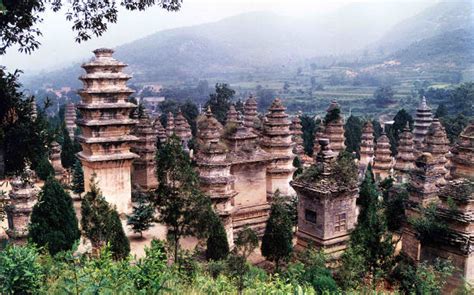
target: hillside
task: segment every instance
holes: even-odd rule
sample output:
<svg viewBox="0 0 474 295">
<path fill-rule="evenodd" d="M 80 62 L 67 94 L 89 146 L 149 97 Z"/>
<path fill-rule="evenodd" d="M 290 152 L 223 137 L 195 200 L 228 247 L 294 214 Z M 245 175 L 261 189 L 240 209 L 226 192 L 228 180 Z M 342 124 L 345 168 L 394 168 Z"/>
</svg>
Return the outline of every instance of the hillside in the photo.
<svg viewBox="0 0 474 295">
<path fill-rule="evenodd" d="M 472 34 L 472 30 L 459 29 L 437 35 L 433 37 L 425 39 L 415 42 L 403 49 L 396 52 L 389 57 L 398 60 L 404 64 L 434 63 L 445 64 L 452 64 L 457 66 L 461 66 L 474 63 L 474 35 Z"/>
<path fill-rule="evenodd" d="M 472 1 L 468 0 L 456 0 L 452 1 L 442 1 L 428 8 L 416 15 L 408 18 L 396 25 L 385 34 L 375 45 L 389 52 L 393 52 L 406 47 L 415 42 L 426 39 L 460 29 L 469 29 L 474 22 L 474 5 Z"/>
</svg>

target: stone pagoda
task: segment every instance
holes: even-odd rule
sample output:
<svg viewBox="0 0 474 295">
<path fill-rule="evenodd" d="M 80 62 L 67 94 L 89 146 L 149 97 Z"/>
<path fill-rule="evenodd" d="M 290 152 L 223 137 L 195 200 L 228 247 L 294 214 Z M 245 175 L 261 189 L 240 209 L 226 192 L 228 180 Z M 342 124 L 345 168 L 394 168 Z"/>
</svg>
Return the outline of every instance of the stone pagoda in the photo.
<svg viewBox="0 0 474 295">
<path fill-rule="evenodd" d="M 157 142 L 161 143 L 159 144 L 164 144 L 167 140 L 167 136 L 165 128 L 162 125 L 160 121 L 160 118 L 156 118 L 154 122 L 153 127 L 157 135 Z"/>
<path fill-rule="evenodd" d="M 9 204 L 7 205 L 5 210 L 7 215 L 8 224 L 8 228 L 6 232 L 11 241 L 15 244 L 20 245 L 27 244 L 28 228 L 30 221 L 32 210 L 37 201 L 38 190 L 34 186 L 34 174 L 28 167 L 25 173 L 26 177 L 17 177 L 11 181 L 11 186 L 12 188 L 9 194 Z"/>
<path fill-rule="evenodd" d="M 293 166 L 293 158 L 294 160 L 292 137 L 290 130 L 290 126 L 291 124 L 285 111 L 286 109 L 279 98 L 276 98 L 268 110 L 264 124 L 263 133 L 263 137 L 261 141 L 262 148 L 267 152 L 278 157 L 267 170 L 267 175 L 272 179 L 267 182 L 267 190 L 270 198 L 276 190 L 279 190 L 282 195 L 290 195 L 294 192 L 289 185 L 295 170 Z"/>
<path fill-rule="evenodd" d="M 413 135 L 410 131 L 408 123 L 407 124 L 400 136 L 399 135 L 398 152 L 396 156 L 396 161 L 394 166 L 394 170 L 395 178 L 398 183 L 404 183 L 408 182 L 409 178 L 409 173 L 414 167 L 415 156 L 414 155 L 414 146 Z"/>
<path fill-rule="evenodd" d="M 373 126 L 371 121 L 368 121 L 364 123 L 364 124 L 361 137 L 360 150 L 360 160 L 359 162 L 360 166 L 366 167 L 370 164 L 372 164 L 374 155 L 374 131 Z"/>
<path fill-rule="evenodd" d="M 474 221 L 474 183 L 472 179 L 457 179 L 448 183 L 439 193 L 440 203 L 437 209 L 437 216 L 447 227 L 446 233 L 437 235 L 435 239 L 423 243 L 421 247 L 421 261 L 433 261 L 434 258 L 449 259 L 455 268 L 453 274 L 447 279 L 447 283 L 443 290 L 443 294 L 452 294 L 467 281 L 470 285 L 474 283 Z"/>
<path fill-rule="evenodd" d="M 80 79 L 84 85 L 83 89 L 78 92 L 82 99 L 77 107 L 83 117 L 76 122 L 83 133 L 77 137 L 82 147 L 82 151 L 77 154 L 84 168 L 85 191 L 89 191 L 90 181 L 94 174 L 98 185 L 107 201 L 116 206 L 119 213 L 127 213 L 131 208 L 131 171 L 132 161 L 139 156 L 130 151 L 130 146 L 137 138 L 131 134 L 131 130 L 138 121 L 129 117 L 136 105 L 128 101 L 128 96 L 134 92 L 125 84 L 132 77 L 122 72 L 126 65 L 112 57 L 113 49 L 98 49 L 94 51 L 95 58 L 89 62 L 82 65 L 86 72 Z"/>
<path fill-rule="evenodd" d="M 182 113 L 180 109 L 174 121 L 174 132 L 179 139 L 180 139 L 182 144 L 185 151 L 189 151 L 188 144 L 192 137 L 192 134 L 190 126 L 187 120 Z"/>
<path fill-rule="evenodd" d="M 410 173 L 410 180 L 408 184 L 408 188 L 409 198 L 406 207 L 405 212 L 407 219 L 420 216 L 420 208 L 425 208 L 430 204 L 439 202 L 438 194 L 439 190 L 437 184 L 443 176 L 437 168 L 437 163 L 434 157 L 429 153 L 424 153 L 415 160 L 415 167 Z M 402 252 L 415 261 L 420 261 L 421 245 L 420 241 L 416 238 L 416 232 L 408 222 L 403 225 L 402 240 Z"/>
<path fill-rule="evenodd" d="M 228 148 L 227 160 L 231 165 L 231 174 L 235 177 L 234 188 L 238 193 L 234 199 L 235 212 L 232 216 L 232 222 L 235 235 L 247 226 L 256 231 L 258 235 L 263 235 L 267 219 L 268 219 L 270 206 L 268 202 L 268 198 L 267 183 L 268 179 L 266 171 L 272 160 L 272 156 L 260 148 L 257 142 L 257 135 L 249 128 L 245 127 L 242 121 L 237 122 L 237 126 L 233 124 L 228 117 L 224 133 L 222 137 L 224 142 Z"/>
<path fill-rule="evenodd" d="M 166 129 L 166 133 L 167 137 L 171 137 L 174 133 L 175 125 L 174 120 L 174 116 L 170 111 L 167 115 Z"/>
<path fill-rule="evenodd" d="M 313 143 L 313 156 L 315 159 L 320 150 L 319 140 L 323 138 L 325 138 L 324 131 L 324 125 L 321 123 L 320 125 L 316 127 L 316 130 Z"/>
<path fill-rule="evenodd" d="M 140 156 L 133 163 L 132 180 L 132 184 L 138 188 L 144 191 L 154 190 L 158 187 L 158 183 L 156 175 L 156 163 L 155 158 L 157 137 L 158 133 L 154 128 L 148 114 L 147 110 L 144 110 L 139 116 L 139 120 L 135 128 L 134 134 L 139 139 L 133 143 L 131 151 Z"/>
<path fill-rule="evenodd" d="M 290 129 L 292 133 L 292 141 L 294 145 L 293 149 L 293 153 L 301 160 L 303 160 L 305 154 L 304 150 L 302 134 L 303 134 L 300 116 L 301 116 L 301 114 L 297 114 L 299 115 L 293 117 Z"/>
<path fill-rule="evenodd" d="M 326 119 L 330 119 L 328 122 L 324 122 L 325 126 L 324 131 L 324 136 L 329 139 L 330 149 L 337 154 L 341 153 L 345 148 L 344 124 L 344 120 L 340 112 L 340 107 L 336 100 L 333 100 L 327 110 Z"/>
<path fill-rule="evenodd" d="M 451 166 L 451 176 L 454 178 L 459 178 L 461 177 L 470 179 L 474 178 L 474 120 L 471 120 L 467 127 L 462 131 L 452 151 Z"/>
<path fill-rule="evenodd" d="M 333 166 L 337 155 L 329 149 L 329 140 L 324 138 L 319 141 L 321 147 L 320 151 L 316 157 L 316 166 L 308 169 L 316 169 L 319 171 L 318 175 L 305 176 L 305 172 L 295 180 L 290 183 L 298 195 L 298 224 L 296 236 L 297 238 L 297 249 L 303 249 L 307 248 L 311 245 L 326 252 L 333 258 L 338 258 L 344 251 L 347 247 L 350 237 L 350 232 L 355 227 L 357 216 L 356 200 L 358 195 L 357 177 L 351 180 L 348 179 L 346 184 L 339 183 L 334 175 Z"/>
<path fill-rule="evenodd" d="M 209 107 L 206 113 L 198 119 L 198 132 L 197 136 L 198 148 L 196 155 L 196 161 L 199 173 L 200 185 L 202 191 L 212 199 L 213 206 L 223 222 L 227 234 L 227 238 L 231 247 L 233 244 L 233 228 L 232 215 L 235 211 L 234 206 L 234 198 L 238 193 L 234 190 L 235 178 L 231 173 L 231 162 L 227 161 L 227 149 L 220 139 L 223 129 L 222 125 L 214 117 Z"/>
<path fill-rule="evenodd" d="M 446 168 L 447 164 L 447 160 L 446 155 L 449 151 L 449 141 L 447 137 L 445 129 L 437 118 L 434 118 L 428 132 L 425 137 L 424 151 L 430 153 L 436 161 L 436 167 L 439 171 L 439 172 L 443 177 L 439 179 L 439 185 L 442 185 L 446 183 L 445 178 L 448 172 Z"/>
<path fill-rule="evenodd" d="M 376 181 L 381 181 L 390 176 L 391 176 L 391 172 L 393 164 L 393 159 L 391 155 L 390 144 L 389 139 L 385 133 L 381 133 L 383 134 L 378 138 L 376 146 L 374 162 L 373 167 L 373 171 Z"/>
<path fill-rule="evenodd" d="M 257 103 L 254 97 L 252 96 L 251 96 L 245 101 L 244 106 L 244 119 L 243 123 L 246 128 L 255 133 L 259 130 L 256 128 L 259 122 L 257 109 Z"/>
<path fill-rule="evenodd" d="M 74 140 L 75 131 L 77 127 L 76 122 L 76 111 L 75 106 L 73 103 L 69 103 L 66 105 L 65 116 L 65 124 L 71 139 Z"/>
<path fill-rule="evenodd" d="M 61 146 L 55 141 L 54 140 L 51 144 L 51 149 L 50 156 L 51 164 L 54 170 L 55 174 L 55 179 L 59 181 L 62 181 L 64 177 L 65 170 L 62 165 L 61 160 Z"/>
<path fill-rule="evenodd" d="M 235 108 L 236 107 L 232 104 L 229 109 L 226 116 L 226 125 L 230 125 L 231 124 L 235 126 L 237 126 L 240 122 L 240 115 Z"/>
<path fill-rule="evenodd" d="M 424 140 L 433 119 L 433 114 L 432 116 L 431 108 L 427 104 L 426 99 L 427 98 L 423 97 L 421 102 L 416 111 L 414 122 L 414 131 L 413 129 L 415 148 L 418 155 L 422 153 L 424 149 Z"/>
</svg>

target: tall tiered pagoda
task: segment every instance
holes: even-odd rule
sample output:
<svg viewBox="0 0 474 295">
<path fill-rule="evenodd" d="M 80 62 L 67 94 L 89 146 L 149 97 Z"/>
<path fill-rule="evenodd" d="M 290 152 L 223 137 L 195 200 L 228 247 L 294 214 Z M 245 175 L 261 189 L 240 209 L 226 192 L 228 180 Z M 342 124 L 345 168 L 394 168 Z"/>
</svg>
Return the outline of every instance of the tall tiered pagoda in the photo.
<svg viewBox="0 0 474 295">
<path fill-rule="evenodd" d="M 413 129 L 415 147 L 417 151 L 417 155 L 419 155 L 423 152 L 424 148 L 424 140 L 432 121 L 433 121 L 433 117 L 431 109 L 427 104 L 425 97 L 423 97 L 421 102 L 416 111 L 414 122 L 414 131 Z"/>
<path fill-rule="evenodd" d="M 387 177 L 391 176 L 391 171 L 393 163 L 393 159 L 391 155 L 390 144 L 389 137 L 384 133 L 377 139 L 373 169 L 374 176 L 377 181 L 381 181 Z"/>
<path fill-rule="evenodd" d="M 128 101 L 129 95 L 133 93 L 132 89 L 128 88 L 126 82 L 132 77 L 122 72 L 126 65 L 112 57 L 114 50 L 102 48 L 94 50 L 95 58 L 89 62 L 82 65 L 86 73 L 79 78 L 84 84 L 83 89 L 78 92 L 82 99 L 77 106 L 82 116 L 77 122 L 83 133 L 77 137 L 83 149 L 78 155 L 84 169 L 85 191 L 89 191 L 91 177 L 95 174 L 98 185 L 107 201 L 116 206 L 119 213 L 129 212 L 131 205 L 131 171 L 132 161 L 139 156 L 130 151 L 130 144 L 138 139 L 130 132 L 137 121 L 129 117 L 136 105 Z"/>
<path fill-rule="evenodd" d="M 458 178 L 462 177 L 470 179 L 474 179 L 474 120 L 471 120 L 469 124 L 461 133 L 452 151 L 453 156 L 451 158 L 452 165 L 451 166 L 451 176 L 454 178 Z"/>
<path fill-rule="evenodd" d="M 368 122 L 365 122 L 363 127 L 360 146 L 360 159 L 359 163 L 365 167 L 372 163 L 374 155 L 374 130 L 371 121 L 366 121 Z"/>
<path fill-rule="evenodd" d="M 76 109 L 74 103 L 68 103 L 66 107 L 65 114 L 65 124 L 71 139 L 74 139 L 75 129 L 77 128 L 76 121 Z"/>
<path fill-rule="evenodd" d="M 396 161 L 394 167 L 394 172 L 396 181 L 400 183 L 406 183 L 409 178 L 409 173 L 414 167 L 414 162 L 415 158 L 414 153 L 414 148 L 413 135 L 410 131 L 408 123 L 407 124 L 403 131 L 399 137 L 398 152 L 396 157 Z"/>
<path fill-rule="evenodd" d="M 340 105 L 334 99 L 331 103 L 327 110 L 327 112 L 324 132 L 325 138 L 329 138 L 330 149 L 337 154 L 341 153 L 345 148 L 344 122 L 344 120 L 340 112 Z"/>
<path fill-rule="evenodd" d="M 278 157 L 267 170 L 267 174 L 271 180 L 267 182 L 267 190 L 269 197 L 278 189 L 282 195 L 291 195 L 293 191 L 289 184 L 292 178 L 293 173 L 295 169 L 293 166 L 293 159 L 294 159 L 292 138 L 290 130 L 290 126 L 291 124 L 285 111 L 286 109 L 279 98 L 276 98 L 268 110 L 264 123 L 263 136 L 261 143 L 262 148 L 267 152 Z"/>
</svg>

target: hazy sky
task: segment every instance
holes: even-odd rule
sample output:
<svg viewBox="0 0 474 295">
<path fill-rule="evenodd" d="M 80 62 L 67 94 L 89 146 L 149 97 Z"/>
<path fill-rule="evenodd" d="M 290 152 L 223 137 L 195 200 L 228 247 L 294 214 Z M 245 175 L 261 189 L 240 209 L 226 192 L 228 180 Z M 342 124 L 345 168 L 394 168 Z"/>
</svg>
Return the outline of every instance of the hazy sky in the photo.
<svg viewBox="0 0 474 295">
<path fill-rule="evenodd" d="M 268 10 L 279 14 L 300 17 L 326 14 L 344 5 L 356 2 L 407 2 L 408 0 L 281 0 L 184 0 L 182 8 L 179 12 L 170 12 L 157 8 L 151 8 L 144 12 L 119 11 L 118 23 L 110 25 L 108 30 L 101 38 L 94 38 L 84 43 L 78 44 L 74 42 L 75 35 L 71 30 L 72 23 L 65 21 L 64 11 L 56 13 L 48 11 L 43 14 L 44 21 L 39 27 L 44 35 L 39 39 L 42 44 L 39 49 L 29 55 L 17 52 L 17 48 L 10 48 L 5 56 L 0 56 L 0 65 L 5 65 L 10 70 L 17 68 L 24 70 L 26 75 L 38 71 L 62 67 L 70 63 L 89 58 L 93 49 L 101 47 L 112 47 L 135 40 L 161 30 L 210 22 L 234 15 L 246 12 Z M 409 1 L 425 2 L 428 0 L 410 0 Z M 432 3 L 438 2 L 431 0 Z"/>
</svg>

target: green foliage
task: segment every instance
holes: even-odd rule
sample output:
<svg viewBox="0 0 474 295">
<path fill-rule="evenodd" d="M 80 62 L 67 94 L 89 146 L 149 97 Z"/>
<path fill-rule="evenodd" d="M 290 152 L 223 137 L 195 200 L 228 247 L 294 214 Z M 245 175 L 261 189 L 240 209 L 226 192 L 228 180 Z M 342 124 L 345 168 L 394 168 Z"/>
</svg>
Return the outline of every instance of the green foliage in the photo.
<svg viewBox="0 0 474 295">
<path fill-rule="evenodd" d="M 341 265 L 338 269 L 337 274 L 337 280 L 339 284 L 343 290 L 355 290 L 359 288 L 364 285 L 364 279 L 366 278 L 368 269 L 368 265 L 366 264 L 365 253 L 364 249 L 357 245 L 350 245 L 345 251 L 341 258 Z"/>
<path fill-rule="evenodd" d="M 469 118 L 461 114 L 454 117 L 441 117 L 440 120 L 442 124 L 446 131 L 447 136 L 449 140 L 451 143 L 455 143 L 457 140 L 460 134 L 469 123 Z"/>
<path fill-rule="evenodd" d="M 205 104 L 204 108 L 210 107 L 215 117 L 221 124 L 225 124 L 227 113 L 231 105 L 235 92 L 234 90 L 230 88 L 228 84 L 222 83 L 223 84 L 217 83 L 215 87 L 215 93 L 211 94 L 209 99 Z"/>
<path fill-rule="evenodd" d="M 344 135 L 346 139 L 345 142 L 346 147 L 346 151 L 351 153 L 354 152 L 359 155 L 363 124 L 362 120 L 358 117 L 351 115 L 347 120 L 343 130 L 345 130 Z"/>
<path fill-rule="evenodd" d="M 341 118 L 341 111 L 339 107 L 337 107 L 327 112 L 327 113 L 324 119 L 324 125 L 327 125 L 332 122 Z"/>
<path fill-rule="evenodd" d="M 394 117 L 394 121 L 393 125 L 386 125 L 385 131 L 390 141 L 392 156 L 395 156 L 397 153 L 397 149 L 399 140 L 399 136 L 403 131 L 407 124 L 408 123 L 411 129 L 413 126 L 413 119 L 410 114 L 403 109 L 400 109 Z"/>
<path fill-rule="evenodd" d="M 445 104 L 444 103 L 440 103 L 442 104 L 439 104 L 436 110 L 435 114 L 435 118 L 440 118 L 444 117 L 448 115 L 448 111 Z"/>
<path fill-rule="evenodd" d="M 165 289 L 165 285 L 168 275 L 164 274 L 167 267 L 167 263 L 166 248 L 163 242 L 158 240 L 152 240 L 151 243 L 150 248 L 146 247 L 145 250 L 145 257 L 138 260 L 136 264 L 138 270 L 135 274 L 134 280 L 136 288 L 144 291 L 148 294 L 157 292 Z"/>
<path fill-rule="evenodd" d="M 26 246 L 9 246 L 0 252 L 0 293 L 5 294 L 32 294 L 38 292 L 38 291 L 42 284 L 42 268 L 39 261 L 39 256 L 36 250 L 33 246 L 30 245 Z"/>
<path fill-rule="evenodd" d="M 209 221 L 210 225 L 209 231 L 209 235 L 207 239 L 206 256 L 206 260 L 223 260 L 228 256 L 229 252 L 229 246 L 225 229 L 223 224 L 220 218 L 217 214 L 214 214 L 211 220 Z"/>
<path fill-rule="evenodd" d="M 400 291 L 406 294 L 442 294 L 442 290 L 446 282 L 448 277 L 452 275 L 454 268 L 451 261 L 437 258 L 435 261 L 429 262 L 423 262 L 415 266 L 411 263 L 406 261 L 402 261 L 395 270 L 394 275 L 400 283 Z"/>
<path fill-rule="evenodd" d="M 303 172 L 303 167 L 301 161 L 298 156 L 295 156 L 295 157 L 292 164 L 294 168 L 296 168 L 295 172 L 293 174 L 293 178 L 295 178 Z"/>
<path fill-rule="evenodd" d="M 91 242 L 94 248 L 99 249 L 108 244 L 110 245 L 110 250 L 113 252 L 114 258 L 119 259 L 126 257 L 130 251 L 130 246 L 121 224 L 119 216 L 116 210 L 110 206 L 103 196 L 94 179 L 92 177 L 91 182 L 90 190 L 84 197 L 81 204 L 81 227 L 84 234 Z"/>
<path fill-rule="evenodd" d="M 38 48 L 41 43 L 36 39 L 43 34 L 38 28 L 43 19 L 39 13 L 49 10 L 56 13 L 60 11 L 67 11 L 66 15 L 66 19 L 73 24 L 72 30 L 76 32 L 75 41 L 78 43 L 89 40 L 94 36 L 101 36 L 107 29 L 109 24 L 116 23 L 118 11 L 116 3 L 110 2 L 105 2 L 100 5 L 94 5 L 94 3 L 84 3 L 80 0 L 66 1 L 57 0 L 55 1 L 44 1 L 37 0 L 25 2 L 9 1 L 3 2 L 1 8 L 7 13 L 2 13 L 2 17 L 0 21 L 0 55 L 5 54 L 7 48 L 17 45 L 21 52 L 30 53 Z M 157 1 L 124 1 L 119 4 L 128 11 L 144 10 L 155 5 L 163 9 L 170 11 L 175 11 L 180 9 L 182 1 L 178 0 L 167 1 L 159 0 Z"/>
<path fill-rule="evenodd" d="M 386 219 L 372 175 L 369 168 L 360 187 L 359 199 L 360 203 L 360 212 L 358 218 L 357 227 L 351 232 L 350 247 L 355 247 L 354 252 L 358 249 L 364 249 L 363 255 L 365 264 L 367 267 L 367 274 L 371 275 L 373 284 L 379 278 L 385 276 L 393 263 L 392 259 L 394 252 L 394 247 L 392 243 L 392 236 L 388 231 Z"/>
<path fill-rule="evenodd" d="M 49 178 L 44 185 L 39 195 L 38 201 L 35 205 L 32 212 L 29 231 L 29 239 L 39 246 L 45 246 L 52 255 L 62 251 L 66 251 L 72 249 L 73 245 L 80 237 L 80 233 L 76 216 L 71 197 L 65 192 L 60 183 L 52 178 Z"/>
<path fill-rule="evenodd" d="M 374 138 L 376 142 L 381 135 L 383 130 L 382 129 L 381 125 L 378 120 L 374 119 L 373 121 L 372 119 L 372 123 L 374 131 Z"/>
<path fill-rule="evenodd" d="M 174 247 L 175 261 L 178 257 L 179 240 L 183 237 L 192 235 L 201 238 L 207 235 L 208 229 L 208 221 L 213 213 L 210 199 L 202 194 L 199 187 L 197 174 L 192 165 L 188 154 L 183 151 L 180 141 L 176 136 L 172 136 L 157 152 L 156 158 L 157 176 L 159 184 L 153 201 L 159 212 L 158 222 L 162 223 L 167 225 L 168 239 L 173 243 Z"/>
<path fill-rule="evenodd" d="M 63 167 L 67 169 L 72 168 L 75 163 L 76 159 L 76 153 L 78 152 L 77 148 L 73 143 L 71 139 L 64 123 L 62 125 L 62 143 L 61 162 Z"/>
<path fill-rule="evenodd" d="M 390 86 L 382 86 L 377 88 L 373 95 L 375 100 L 376 105 L 380 107 L 385 107 L 390 104 L 394 103 L 394 96 L 395 92 L 393 90 Z"/>
<path fill-rule="evenodd" d="M 282 260 L 288 260 L 293 250 L 292 240 L 293 236 L 292 226 L 293 224 L 284 200 L 276 191 L 273 197 L 270 214 L 269 218 L 267 222 L 264 234 L 262 238 L 261 251 L 262 255 L 268 260 L 275 262 L 276 268 L 278 272 L 281 259 Z"/>
<path fill-rule="evenodd" d="M 130 243 L 126 235 L 122 226 L 118 212 L 112 207 L 108 213 L 108 218 L 106 226 L 108 232 L 107 239 L 108 244 L 109 242 L 111 253 L 112 251 L 114 259 L 124 259 L 129 255 L 130 251 Z"/>
<path fill-rule="evenodd" d="M 27 163 L 31 163 L 32 169 L 36 170 L 39 161 L 44 159 L 47 154 L 47 148 L 52 140 L 52 135 L 45 115 L 44 110 L 39 109 L 36 120 L 32 117 L 32 111 L 33 97 L 27 97 L 20 91 L 21 85 L 18 81 L 20 72 L 6 73 L 3 67 L 0 68 L 0 149 L 3 150 L 5 165 L 5 174 L 10 175 L 22 173 Z M 49 105 L 45 102 L 45 108 Z"/>
<path fill-rule="evenodd" d="M 302 269 L 301 266 L 295 269 L 293 265 L 293 272 L 299 268 L 301 269 L 297 273 L 297 281 L 301 284 L 308 284 L 313 287 L 317 294 L 332 294 L 337 293 L 339 289 L 336 282 L 332 276 L 331 271 L 325 266 L 328 262 L 328 258 L 323 251 L 316 251 L 310 247 L 306 250 L 300 254 L 299 260 L 303 262 Z"/>
<path fill-rule="evenodd" d="M 383 197 L 383 205 L 385 212 L 388 230 L 392 232 L 399 231 L 401 230 L 402 225 L 406 220 L 405 209 L 405 205 L 408 200 L 408 193 L 405 187 L 401 187 L 393 188 L 393 184 L 394 180 L 391 178 L 387 178 L 379 184 L 382 191 Z"/>
<path fill-rule="evenodd" d="M 75 163 L 73 167 L 72 186 L 72 191 L 77 194 L 80 194 L 84 192 L 84 174 L 81 162 L 79 159 L 76 159 Z"/>
<path fill-rule="evenodd" d="M 317 127 L 321 124 L 320 120 L 317 121 L 312 117 L 306 114 L 302 114 L 304 115 L 300 116 L 303 134 L 302 134 L 304 150 L 307 155 L 311 156 L 313 155 L 314 139 L 315 132 Z"/>
<path fill-rule="evenodd" d="M 49 161 L 48 157 L 46 156 L 42 156 L 37 165 L 35 171 L 37 175 L 41 180 L 46 181 L 49 177 L 54 177 L 55 173 L 54 169 Z"/>
<path fill-rule="evenodd" d="M 448 227 L 438 215 L 437 212 L 437 206 L 435 203 L 431 203 L 426 207 L 420 207 L 420 216 L 418 217 L 409 218 L 408 220 L 415 230 L 417 234 L 418 239 L 422 242 L 436 241 L 440 237 L 448 235 Z"/>
<path fill-rule="evenodd" d="M 133 199 L 134 201 L 132 215 L 127 216 L 127 225 L 131 226 L 134 233 L 140 233 L 140 237 L 142 237 L 142 233 L 150 228 L 155 220 L 155 210 L 150 201 L 150 196 L 146 193 L 140 192 L 136 192 Z"/>
</svg>

